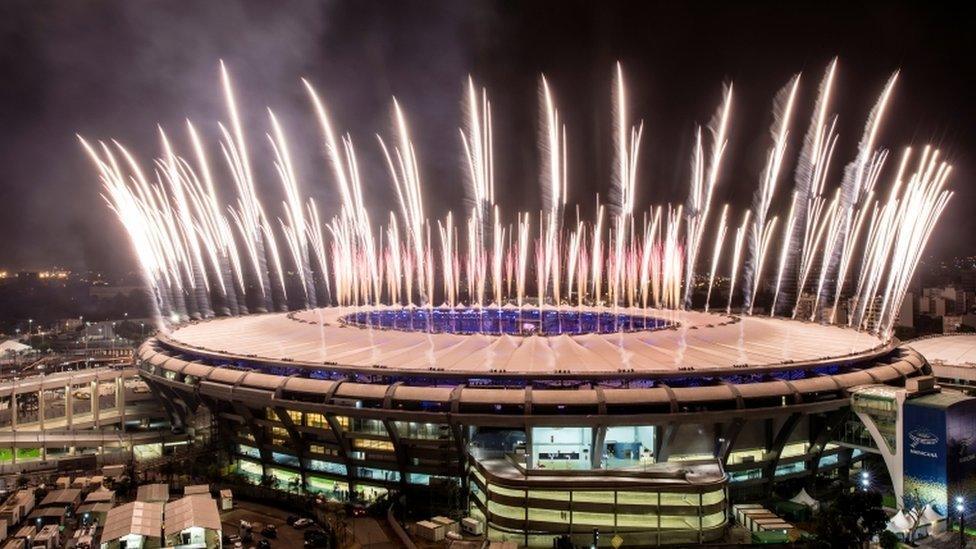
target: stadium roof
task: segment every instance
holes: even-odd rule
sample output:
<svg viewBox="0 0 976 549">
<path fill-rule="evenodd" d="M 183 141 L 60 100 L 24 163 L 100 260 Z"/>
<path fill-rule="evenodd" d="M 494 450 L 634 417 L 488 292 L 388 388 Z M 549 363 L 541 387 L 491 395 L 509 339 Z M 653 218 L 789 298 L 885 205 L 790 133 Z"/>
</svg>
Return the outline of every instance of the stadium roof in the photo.
<svg viewBox="0 0 976 549">
<path fill-rule="evenodd" d="M 965 366 L 976 367 L 976 334 L 956 334 L 918 339 L 907 343 L 908 345 L 920 353 L 933 363 L 941 363 L 953 366 Z"/>
<path fill-rule="evenodd" d="M 625 333 L 543 336 L 434 334 L 344 326 L 338 321 L 352 309 L 327 308 L 293 313 L 269 314 L 217 319 L 182 326 L 161 338 L 164 343 L 198 356 L 232 357 L 244 360 L 275 362 L 315 367 L 380 368 L 417 373 L 436 372 L 455 374 L 494 375 L 503 374 L 551 374 L 660 373 L 691 369 L 696 371 L 723 370 L 747 366 L 760 368 L 874 354 L 886 347 L 877 335 L 842 327 L 758 316 L 736 317 L 692 311 L 646 311 L 651 315 L 678 323 L 678 328 Z"/>
</svg>

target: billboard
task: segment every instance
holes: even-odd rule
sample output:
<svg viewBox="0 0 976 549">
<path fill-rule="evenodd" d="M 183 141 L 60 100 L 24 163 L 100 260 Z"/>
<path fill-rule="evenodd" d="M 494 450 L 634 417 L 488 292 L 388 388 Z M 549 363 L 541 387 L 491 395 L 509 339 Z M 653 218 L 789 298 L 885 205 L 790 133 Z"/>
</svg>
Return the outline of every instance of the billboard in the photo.
<svg viewBox="0 0 976 549">
<path fill-rule="evenodd" d="M 970 500 L 976 480 L 976 399 L 957 393 L 944 392 L 907 400 L 903 409 L 903 449 L 904 493 L 907 501 L 920 505 L 931 503 L 941 514 L 946 515 L 949 510 L 947 504 L 950 496 L 962 495 Z"/>
</svg>

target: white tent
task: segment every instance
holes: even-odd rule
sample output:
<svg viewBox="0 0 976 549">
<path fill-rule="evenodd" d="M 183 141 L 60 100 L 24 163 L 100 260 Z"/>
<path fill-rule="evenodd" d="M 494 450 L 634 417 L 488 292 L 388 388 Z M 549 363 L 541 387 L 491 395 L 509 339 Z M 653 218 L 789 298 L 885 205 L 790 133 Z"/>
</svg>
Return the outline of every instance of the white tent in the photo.
<svg viewBox="0 0 976 549">
<path fill-rule="evenodd" d="M 897 534 L 907 535 L 910 531 L 912 527 L 913 520 L 907 517 L 902 510 L 899 510 L 889 521 L 886 529 Z"/>
<path fill-rule="evenodd" d="M 801 491 L 794 497 L 789 501 L 796 503 L 807 506 L 814 510 L 819 509 L 819 501 L 815 499 L 806 492 L 805 488 L 801 488 Z"/>
<path fill-rule="evenodd" d="M 934 508 L 931 504 L 927 504 L 922 512 L 922 524 L 932 524 L 943 520 L 946 518 L 937 511 Z"/>
<path fill-rule="evenodd" d="M 14 339 L 10 339 L 0 343 L 0 356 L 11 355 L 19 355 L 28 353 L 34 350 L 33 348 Z"/>
</svg>

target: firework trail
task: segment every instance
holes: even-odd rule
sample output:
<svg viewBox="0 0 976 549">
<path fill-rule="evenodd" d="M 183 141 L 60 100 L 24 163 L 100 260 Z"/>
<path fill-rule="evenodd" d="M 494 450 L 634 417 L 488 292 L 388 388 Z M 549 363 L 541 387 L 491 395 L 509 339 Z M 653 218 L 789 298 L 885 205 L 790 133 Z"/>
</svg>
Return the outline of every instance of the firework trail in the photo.
<svg viewBox="0 0 976 549">
<path fill-rule="evenodd" d="M 167 134 L 159 129 L 162 154 L 144 168 L 119 142 L 80 142 L 102 182 L 104 199 L 129 234 L 141 272 L 152 295 L 159 328 L 193 319 L 287 309 L 289 298 L 301 307 L 393 304 L 479 308 L 488 303 L 522 308 L 536 297 L 537 307 L 598 304 L 680 309 L 689 307 L 703 235 L 714 233 L 705 303 L 707 311 L 728 234 L 729 205 L 723 207 L 716 228 L 708 230 L 712 196 L 720 177 L 731 110 L 731 87 L 710 124 L 696 133 L 688 198 L 684 205 L 651 205 L 640 222 L 635 215 L 636 167 L 643 126 L 630 124 L 622 67 L 616 66 L 613 88 L 613 166 L 610 213 L 597 196 L 595 219 L 587 223 L 577 212 L 574 224 L 562 227 L 567 198 L 567 134 L 548 82 L 540 78 L 540 181 L 544 202 L 537 223 L 524 211 L 514 212 L 512 225 L 494 200 L 491 106 L 485 91 L 468 78 L 461 145 L 471 202 L 460 231 L 450 211 L 431 224 L 424 211 L 420 164 L 403 110 L 394 99 L 392 142 L 376 136 L 398 201 L 398 212 L 388 212 L 386 225 L 372 226 L 352 137 L 335 132 L 324 103 L 308 81 L 303 81 L 318 122 L 338 207 L 328 222 L 313 199 L 304 198 L 285 129 L 270 110 L 266 135 L 273 169 L 284 198 L 274 224 L 259 196 L 227 67 L 220 66 L 220 79 L 230 122 L 216 124 L 231 195 L 224 202 L 202 138 L 192 123 L 187 122 L 191 155 L 182 157 Z M 876 200 L 888 152 L 874 146 L 896 76 L 891 77 L 870 115 L 855 158 L 829 201 L 824 195 L 837 139 L 836 117 L 828 114 L 837 63 L 834 59 L 824 75 L 800 154 L 793 191 L 778 248 L 771 315 L 777 311 L 788 273 L 797 271 L 795 317 L 808 279 L 816 286 L 810 318 L 816 319 L 822 301 L 831 312 L 820 320 L 837 323 L 846 284 L 852 286 L 848 325 L 890 337 L 900 306 L 926 243 L 952 195 L 945 188 L 951 168 L 928 146 L 913 164 L 910 149 L 905 151 L 884 201 Z M 734 235 L 726 312 L 730 314 L 739 278 L 743 277 L 743 312 L 751 314 L 780 220 L 771 209 L 785 156 L 799 78 L 795 76 L 776 98 L 772 138 L 753 208 L 744 212 Z"/>
<path fill-rule="evenodd" d="M 560 239 L 562 212 L 566 202 L 567 189 L 566 130 L 562 123 L 547 81 L 544 76 L 540 80 L 540 134 L 539 142 L 542 161 L 540 179 L 544 205 L 546 212 L 541 218 L 540 229 L 543 246 L 540 257 L 541 277 L 538 282 L 545 286 L 551 283 L 553 302 L 558 306 L 560 302 Z M 540 307 L 544 304 L 543 299 L 545 288 L 540 288 Z"/>
<path fill-rule="evenodd" d="M 744 240 L 749 230 L 749 220 L 752 210 L 748 210 L 744 213 L 741 225 L 737 228 L 734 243 L 734 247 L 731 272 L 730 277 L 729 294 L 726 309 L 727 314 L 731 313 L 732 302 L 744 245 Z"/>
<path fill-rule="evenodd" d="M 614 243 L 608 288 L 610 293 L 611 306 L 616 307 L 618 303 L 619 291 L 624 262 L 624 250 L 628 237 L 628 230 L 634 210 L 637 175 L 637 161 L 643 130 L 643 121 L 632 127 L 629 122 L 627 96 L 622 66 L 618 61 L 614 75 L 613 90 L 613 147 L 614 155 L 611 199 L 616 208 L 615 216 Z"/>
<path fill-rule="evenodd" d="M 784 238 L 789 242 L 784 244 L 787 258 L 781 260 L 781 272 L 790 269 L 797 269 L 795 292 L 798 301 L 805 287 L 805 278 L 801 280 L 799 273 L 808 272 L 816 247 L 813 243 L 825 202 L 823 195 L 837 136 L 835 131 L 837 116 L 829 117 L 830 102 L 838 60 L 835 58 L 829 65 L 820 83 L 817 97 L 810 123 L 801 148 L 794 176 L 795 183 L 790 220 Z M 777 280 L 776 294 L 780 292 L 781 276 Z M 770 314 L 775 314 L 776 304 L 775 299 Z"/>
<path fill-rule="evenodd" d="M 250 161 L 230 76 L 225 65 L 221 61 L 220 68 L 221 78 L 230 121 L 230 131 L 221 123 L 220 129 L 223 136 L 221 147 L 237 190 L 238 199 L 237 210 L 229 210 L 245 246 L 249 261 L 261 294 L 261 298 L 256 312 L 266 312 L 273 309 L 270 279 L 267 263 L 267 255 L 260 202 L 255 189 Z"/>
<path fill-rule="evenodd" d="M 305 308 L 317 306 L 316 290 L 309 258 L 309 248 L 303 204 L 299 190 L 297 180 L 285 134 L 273 113 L 269 109 L 269 116 L 273 131 L 268 138 L 275 156 L 274 166 L 281 182 L 286 198 L 283 207 L 285 214 L 285 220 L 278 219 L 300 280 L 303 292 L 303 304 Z"/>
<path fill-rule="evenodd" d="M 755 216 L 753 222 L 750 241 L 751 261 L 745 279 L 747 290 L 744 307 L 752 314 L 756 294 L 761 281 L 761 271 L 764 264 L 772 233 L 771 226 L 768 216 L 782 167 L 789 135 L 788 129 L 801 76 L 797 74 L 777 95 L 774 101 L 774 121 L 771 129 L 773 143 L 767 154 L 767 160 L 754 201 Z"/>
<path fill-rule="evenodd" d="M 774 317 L 788 258 L 792 241 L 792 237 L 797 220 L 797 215 L 796 208 L 798 201 L 795 193 L 791 204 L 781 245 L 780 259 L 777 271 L 774 293 L 770 308 L 769 315 Z"/>
<path fill-rule="evenodd" d="M 847 216 L 853 217 L 855 208 L 860 207 L 865 194 L 874 187 L 880 168 L 873 169 L 877 162 L 883 162 L 883 151 L 875 151 L 874 145 L 898 76 L 897 70 L 889 78 L 879 98 L 869 114 L 859 145 L 855 159 L 845 167 L 841 187 L 838 210 L 842 220 Z M 849 230 L 847 227 L 839 227 L 825 244 L 831 253 L 825 252 L 822 264 L 822 280 L 837 270 L 844 248 L 843 244 L 836 241 L 847 239 Z M 816 300 L 830 298 L 820 295 L 827 291 L 824 284 L 818 285 Z M 835 292 L 840 292 L 843 288 L 835 288 Z"/>
<path fill-rule="evenodd" d="M 704 310 L 708 312 L 710 305 L 711 295 L 715 277 L 728 229 L 727 219 L 729 206 L 726 203 L 723 207 L 718 227 L 718 231 L 714 244 L 705 303 Z"/>
<path fill-rule="evenodd" d="M 692 179 L 687 206 L 686 236 L 687 242 L 685 296 L 684 307 L 690 307 L 697 260 L 707 224 L 713 195 L 721 170 L 721 164 L 727 144 L 727 132 L 732 100 L 732 86 L 730 85 L 724 90 L 722 103 L 708 126 L 709 133 L 712 137 L 709 159 L 706 167 L 701 127 L 697 130 L 692 166 Z"/>
<path fill-rule="evenodd" d="M 433 265 L 428 265 L 427 258 L 429 254 L 429 230 L 424 213 L 421 182 L 419 172 L 419 165 L 406 121 L 399 104 L 394 99 L 394 121 L 398 137 L 398 144 L 392 147 L 392 151 L 378 135 L 377 137 L 388 166 L 390 177 L 393 182 L 401 209 L 402 221 L 407 228 L 408 246 L 412 251 L 417 283 L 421 304 L 432 304 L 431 283 Z M 412 296 L 408 292 L 407 299 L 411 303 Z"/>
</svg>

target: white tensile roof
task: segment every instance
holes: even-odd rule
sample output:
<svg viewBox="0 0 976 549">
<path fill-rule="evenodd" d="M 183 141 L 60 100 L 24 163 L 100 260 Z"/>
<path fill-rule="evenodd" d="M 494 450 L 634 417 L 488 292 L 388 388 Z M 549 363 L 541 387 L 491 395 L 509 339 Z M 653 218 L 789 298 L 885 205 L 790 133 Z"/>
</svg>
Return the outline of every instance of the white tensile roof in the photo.
<svg viewBox="0 0 976 549">
<path fill-rule="evenodd" d="M 819 501 L 814 498 L 808 494 L 805 488 L 801 488 L 801 491 L 794 497 L 790 501 L 810 507 L 816 510 L 819 506 Z"/>
<path fill-rule="evenodd" d="M 435 369 L 451 373 L 507 373 L 534 374 L 557 373 L 672 372 L 682 368 L 701 370 L 729 369 L 739 365 L 772 367 L 795 362 L 818 361 L 870 352 L 885 345 L 879 336 L 847 328 L 761 316 L 743 316 L 740 321 L 725 315 L 691 311 L 617 310 L 621 313 L 645 314 L 677 323 L 678 328 L 624 333 L 542 336 L 435 334 L 343 326 L 338 320 L 356 309 L 325 308 L 306 311 L 215 319 L 179 327 L 167 336 L 170 343 L 193 350 L 273 361 L 287 361 L 317 365 L 330 362 L 341 366 L 366 368 L 378 365 L 391 369 L 420 372 Z"/>
</svg>

